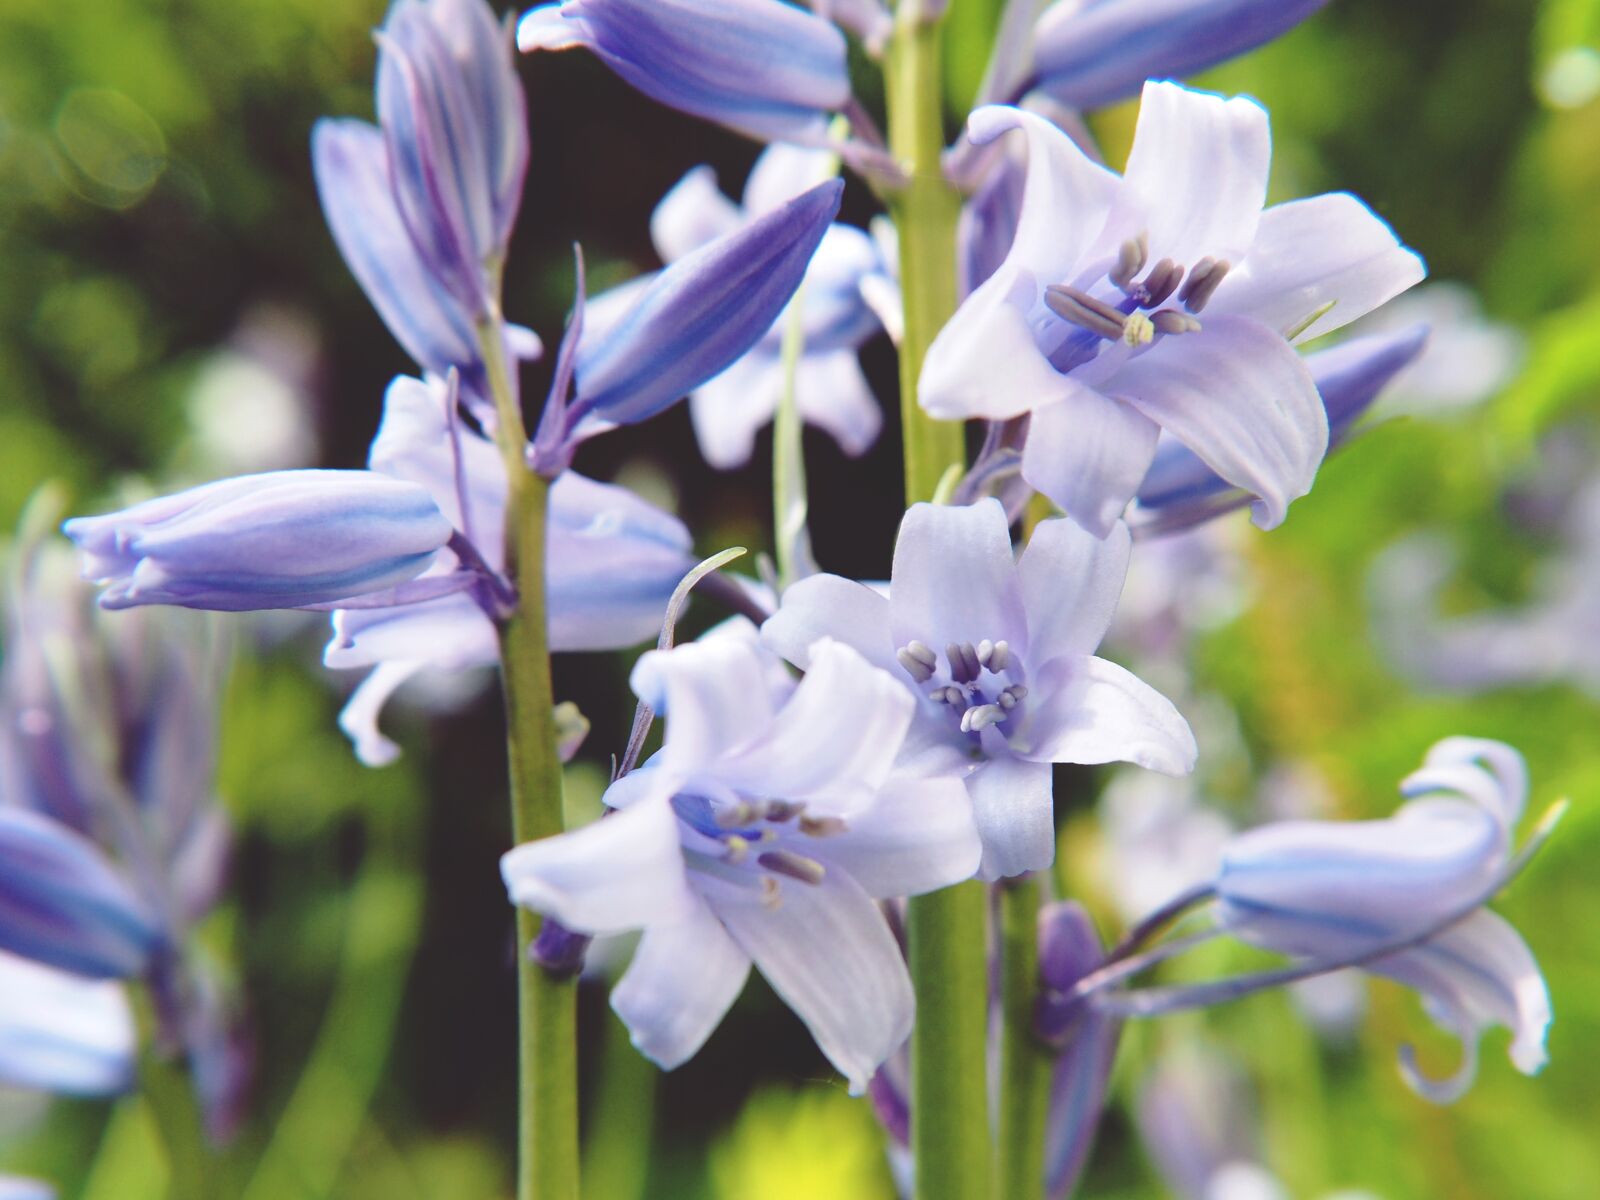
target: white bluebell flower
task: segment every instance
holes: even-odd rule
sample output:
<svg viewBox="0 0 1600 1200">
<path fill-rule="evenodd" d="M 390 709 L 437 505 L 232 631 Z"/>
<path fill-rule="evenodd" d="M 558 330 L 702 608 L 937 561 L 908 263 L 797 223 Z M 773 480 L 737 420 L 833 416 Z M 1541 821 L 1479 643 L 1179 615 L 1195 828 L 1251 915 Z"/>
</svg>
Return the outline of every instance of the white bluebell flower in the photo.
<svg viewBox="0 0 1600 1200">
<path fill-rule="evenodd" d="M 546 585 L 551 647 L 559 651 L 612 649 L 643 642 L 658 630 L 668 597 L 692 563 L 690 535 L 681 522 L 622 488 L 590 480 L 570 470 L 559 476 L 550 489 Z M 339 720 L 364 762 L 378 766 L 397 757 L 398 747 L 378 731 L 377 720 L 388 697 L 424 667 L 454 672 L 499 662 L 496 625 L 475 595 L 460 592 L 419 603 L 336 611 L 324 662 L 331 668 L 375 668 L 351 698 Z M 455 418 L 452 392 L 440 382 L 399 377 L 388 388 L 382 424 L 369 452 L 369 465 L 373 472 L 421 487 L 493 571 L 503 568 L 506 479 L 504 460 L 492 442 Z M 453 552 L 446 550 L 431 566 L 430 578 L 460 569 Z"/>
<path fill-rule="evenodd" d="M 924 365 L 918 397 L 935 417 L 1004 419 L 1032 414 L 1020 470 L 1026 480 L 1095 534 L 1105 535 L 1142 485 L 1163 430 L 1184 444 L 1222 478 L 1252 494 L 1257 525 L 1279 524 L 1290 501 L 1308 491 L 1328 444 L 1328 421 L 1314 379 L 1290 343 L 1341 327 L 1422 278 L 1423 265 L 1366 206 L 1348 194 L 1330 194 L 1263 209 L 1270 151 L 1267 114 L 1248 98 L 1228 100 L 1168 83 L 1147 83 L 1127 170 L 1121 177 L 1091 161 L 1066 135 L 1041 117 L 1004 106 L 979 109 L 968 121 L 971 139 L 982 144 L 1019 128 L 1028 138 L 1029 162 L 1018 229 L 1005 262 L 964 303 L 934 341 Z"/>
<path fill-rule="evenodd" d="M 1102 0 L 1086 4 L 1079 0 L 1058 0 L 1043 12 L 1034 28 L 1031 71 L 1020 90 L 1039 89 L 1058 102 L 1079 110 L 1098 108 L 1137 94 L 1148 79 L 1184 78 L 1246 52 L 1285 33 L 1321 8 L 1328 0 Z"/>
<path fill-rule="evenodd" d="M 1114 612 L 1125 576 L 1132 542 L 1120 522 L 1098 540 L 1068 520 L 1042 521 L 1019 560 L 1014 556 L 1005 511 L 991 498 L 969 507 L 915 504 L 901 522 L 888 597 L 863 584 L 824 573 L 801 581 L 785 592 L 780 610 L 762 627 L 765 642 L 803 669 L 818 637 L 842 640 L 891 673 L 915 698 L 916 715 L 906 755 L 918 770 L 964 776 L 984 844 L 982 874 L 989 879 L 1041 868 L 1053 861 L 1052 764 L 1126 761 L 1174 775 L 1191 771 L 1197 752 L 1188 724 L 1167 699 L 1124 669 L 1094 655 Z"/>
<path fill-rule="evenodd" d="M 41 1181 L 14 1176 L 0 1176 L 0 1200 L 56 1200 L 57 1196 L 56 1190 Z"/>
<path fill-rule="evenodd" d="M 424 487 L 368 471 L 293 470 L 224 479 L 101 516 L 70 519 L 62 527 L 82 552 L 84 578 L 107 585 L 100 598 L 101 607 L 115 609 L 150 604 L 230 611 L 307 607 L 386 590 L 424 573 L 454 532 Z"/>
<path fill-rule="evenodd" d="M 911 1031 L 913 996 L 902 954 L 876 901 L 931 890 L 971 876 L 980 850 L 963 789 L 954 779 L 919 779 L 892 772 L 912 717 L 913 702 L 898 682 L 845 645 L 824 641 L 812 647 L 807 675 L 796 684 L 778 659 L 761 650 L 748 623 L 736 631 L 641 657 L 632 675 L 635 691 L 668 721 L 663 748 L 649 763 L 613 784 L 605 796 L 614 813 L 583 829 L 512 849 L 501 862 L 511 898 L 577 931 L 599 934 L 644 930 L 633 961 L 613 991 L 612 1002 L 641 1051 L 666 1068 L 695 1054 L 739 994 L 752 963 L 809 1027 L 819 1047 L 857 1092 Z"/>
<path fill-rule="evenodd" d="M 881 409 L 857 361 L 857 349 L 883 327 L 861 294 L 869 279 L 892 282 L 874 239 L 860 229 L 836 223 L 829 226 L 806 269 L 801 295 L 804 348 L 796 369 L 795 402 L 801 418 L 829 432 L 847 454 L 860 455 L 875 441 L 882 423 Z M 824 178 L 829 153 L 779 144 L 769 147 L 753 166 L 740 205 L 728 200 L 717 187 L 714 172 L 706 166 L 694 168 L 660 201 L 651 219 L 652 238 L 663 261 L 670 264 L 782 205 Z M 744 356 L 692 392 L 688 406 L 701 452 L 710 465 L 727 470 L 748 462 L 757 430 L 772 420 L 785 386 L 781 344 L 791 321 L 792 301 Z M 597 298 L 586 308 L 586 323 L 607 327 L 638 295 L 642 282 L 636 280 Z"/>
<path fill-rule="evenodd" d="M 90 978 L 121 978 L 140 974 L 163 943 L 162 925 L 155 912 L 92 841 L 50 817 L 9 806 L 0 808 L 0 949 Z"/>
<path fill-rule="evenodd" d="M 518 45 L 525 51 L 588 48 L 629 84 L 656 101 L 760 139 L 819 143 L 826 138 L 828 117 L 850 99 L 846 39 L 832 24 L 782 0 L 565 0 L 535 7 L 523 16 L 517 28 Z"/>
<path fill-rule="evenodd" d="M 1504 743 L 1455 736 L 1438 743 L 1400 787 L 1408 802 L 1386 820 L 1355 822 L 1294 821 L 1267 825 L 1238 836 L 1225 850 L 1215 884 L 1219 922 L 1238 938 L 1308 960 L 1335 960 L 1427 932 L 1491 890 L 1504 874 L 1528 787 L 1522 756 Z M 1511 1059 L 1520 1071 L 1533 1075 L 1545 1064 L 1545 1035 L 1552 1016 L 1547 988 L 1527 945 L 1508 922 L 1481 907 L 1418 945 L 1375 959 L 1364 969 L 1398 980 L 1422 993 L 1429 1016 L 1462 1040 L 1466 1060 L 1457 1075 L 1441 1082 L 1424 1078 L 1406 1048 L 1401 1060 L 1407 1078 L 1422 1094 L 1444 1103 L 1464 1093 L 1476 1071 L 1476 1046 L 1483 1029 L 1500 1024 L 1512 1031 Z"/>
<path fill-rule="evenodd" d="M 91 1096 L 113 1095 L 127 1090 L 133 1083 L 137 1047 L 133 1015 L 122 984 L 110 981 L 89 979 L 0 951 L 0 1084 L 64 1094 Z"/>
</svg>

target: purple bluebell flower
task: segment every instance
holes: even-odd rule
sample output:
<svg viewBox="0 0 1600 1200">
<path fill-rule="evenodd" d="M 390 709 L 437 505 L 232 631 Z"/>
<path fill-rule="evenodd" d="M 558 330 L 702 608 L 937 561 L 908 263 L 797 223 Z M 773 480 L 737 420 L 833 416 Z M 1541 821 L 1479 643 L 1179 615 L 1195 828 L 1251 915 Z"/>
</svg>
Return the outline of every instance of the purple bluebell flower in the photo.
<svg viewBox="0 0 1600 1200">
<path fill-rule="evenodd" d="M 1320 9 L 1328 0 L 1089 0 L 1058 0 L 1041 15 L 1034 29 L 1032 67 L 1022 90 L 1040 89 L 1058 102 L 1079 110 L 1098 108 L 1137 94 L 1148 79 L 1184 78 L 1249 51 L 1285 33 Z"/>
<path fill-rule="evenodd" d="M 915 698 L 916 719 L 907 742 L 907 764 L 925 772 L 964 776 L 984 845 L 982 875 L 990 879 L 1042 868 L 1053 860 L 1052 763 L 1128 761 L 1172 775 L 1191 771 L 1197 752 L 1190 728 L 1168 700 L 1123 668 L 1093 655 L 1110 621 L 1125 577 L 1131 543 L 1126 528 L 1117 522 L 1102 541 L 1063 519 L 1041 522 L 1019 561 L 1013 554 L 1006 515 L 999 502 L 990 498 L 970 507 L 914 505 L 901 523 L 888 597 L 863 584 L 831 575 L 816 575 L 792 586 L 762 630 L 766 643 L 804 670 L 814 641 L 825 636 L 844 642 L 893 675 Z"/>
<path fill-rule="evenodd" d="M 110 981 L 89 979 L 0 951 L 0 1084 L 63 1094 L 91 1096 L 114 1095 L 127 1090 L 133 1084 L 136 1053 L 135 1021 L 122 984 Z"/>
<path fill-rule="evenodd" d="M 846 104 L 850 96 L 845 37 L 830 23 L 781 0 L 566 0 L 533 8 L 522 17 L 516 33 L 522 51 L 588 48 L 629 84 L 658 102 L 760 139 L 820 143 L 826 139 L 828 116 Z"/>
<path fill-rule="evenodd" d="M 451 537 L 452 528 L 423 487 L 368 471 L 295 470 L 226 479 L 101 516 L 69 519 L 62 528 L 82 552 L 85 578 L 107 585 L 99 602 L 107 610 L 155 603 L 211 610 L 239 611 L 319 605 L 392 588 L 425 572 Z"/>
<path fill-rule="evenodd" d="M 668 596 L 693 563 L 690 535 L 681 523 L 622 488 L 566 471 L 553 483 L 550 498 L 546 587 L 552 647 L 559 651 L 613 649 L 642 642 L 658 631 Z M 396 758 L 399 748 L 377 730 L 383 703 L 407 680 L 426 667 L 454 672 L 499 662 L 498 636 L 493 621 L 474 595 L 459 593 L 416 604 L 336 611 L 324 662 L 331 668 L 375 668 L 351 698 L 339 721 L 364 761 L 377 766 Z M 505 462 L 492 442 L 455 418 L 453 393 L 441 382 L 400 377 L 390 384 L 383 421 L 368 456 L 371 470 L 425 489 L 449 523 L 472 543 L 491 570 L 502 568 L 506 488 Z M 441 576 L 457 569 L 453 552 L 445 551 L 429 571 Z"/>
<path fill-rule="evenodd" d="M 1396 334 L 1359 337 L 1305 356 L 1304 364 L 1311 373 L 1327 417 L 1330 452 L 1342 445 L 1385 387 L 1423 353 L 1430 333 L 1426 327 L 1414 326 Z M 1249 503 L 1249 493 L 1228 483 L 1190 448 L 1171 435 L 1161 435 L 1149 469 L 1140 484 L 1130 522 L 1140 531 L 1167 534 L 1191 527 Z"/>
<path fill-rule="evenodd" d="M 602 325 L 584 329 L 576 354 L 573 396 L 564 413 L 563 439 L 568 445 L 620 425 L 639 422 L 655 415 L 732 365 L 763 340 L 798 288 L 838 209 L 844 184 L 833 179 L 815 186 L 738 228 L 699 246 L 637 288 L 637 296 L 624 313 L 605 315 Z"/>
<path fill-rule="evenodd" d="M 51 818 L 13 807 L 0 807 L 0 949 L 90 978 L 120 978 L 141 974 L 162 942 L 161 925 L 155 913 L 93 842 Z"/>
<path fill-rule="evenodd" d="M 1528 787 L 1522 756 L 1504 743 L 1454 736 L 1432 747 L 1420 768 L 1400 784 L 1408 802 L 1386 820 L 1345 823 L 1298 821 L 1270 824 L 1238 836 L 1225 851 L 1215 883 L 1219 923 L 1243 940 L 1298 957 L 1333 960 L 1427 931 L 1485 892 L 1504 872 Z M 1429 1099 L 1446 1103 L 1464 1093 L 1476 1073 L 1476 1046 L 1483 1029 L 1502 1024 L 1512 1031 L 1511 1059 L 1520 1071 L 1533 1075 L 1546 1061 L 1544 1040 L 1551 1017 L 1548 991 L 1528 947 L 1508 922 L 1486 909 L 1479 909 L 1416 947 L 1375 959 L 1365 969 L 1400 981 L 1423 994 L 1430 1017 L 1462 1039 L 1466 1061 L 1454 1077 L 1439 1082 L 1425 1078 L 1406 1047 L 1401 1062 L 1408 1082 Z"/>
<path fill-rule="evenodd" d="M 920 400 L 935 417 L 1004 419 L 1032 414 L 1021 467 L 1024 478 L 1092 532 L 1106 534 L 1141 486 L 1163 430 L 1188 446 L 1221 477 L 1254 495 L 1254 518 L 1263 528 L 1279 524 L 1290 501 L 1308 490 L 1327 447 L 1329 423 L 1312 376 L 1290 343 L 1337 329 L 1422 278 L 1422 264 L 1369 209 L 1348 194 L 1330 194 L 1263 210 L 1270 146 L 1266 112 L 1248 99 L 1227 100 L 1166 83 L 1147 84 L 1127 171 L 1121 177 L 1090 161 L 1064 133 L 1038 116 L 1007 107 L 980 108 L 968 121 L 971 139 L 982 144 L 1018 128 L 1028 135 L 1029 165 L 1018 231 L 1003 266 L 965 301 L 931 346 L 921 377 Z"/>
<path fill-rule="evenodd" d="M 919 779 L 891 773 L 914 708 L 901 685 L 845 645 L 825 641 L 811 647 L 809 672 L 797 685 L 745 623 L 702 641 L 642 656 L 633 672 L 633 688 L 668 721 L 664 747 L 649 763 L 613 784 L 605 796 L 613 814 L 583 829 L 510 850 L 501 865 L 512 899 L 581 932 L 603 934 L 643 928 L 639 948 L 611 998 L 641 1051 L 668 1069 L 697 1052 L 743 988 L 752 962 L 810 1029 L 819 1047 L 859 1094 L 876 1068 L 907 1038 L 914 1000 L 901 952 L 875 901 L 930 890 L 970 877 L 980 848 L 962 787 L 951 779 Z"/>
<path fill-rule="evenodd" d="M 860 455 L 874 443 L 882 424 L 882 413 L 857 360 L 857 348 L 882 328 L 861 292 L 867 279 L 888 281 L 887 270 L 875 241 L 864 231 L 844 224 L 830 224 L 806 270 L 801 294 L 804 349 L 796 369 L 795 400 L 801 418 L 828 431 L 847 454 Z M 717 187 L 714 171 L 704 166 L 693 169 L 659 202 L 651 221 L 652 238 L 663 261 L 670 264 L 786 203 L 828 175 L 828 152 L 775 144 L 764 152 L 753 167 L 740 205 L 729 201 Z M 748 462 L 757 430 L 772 420 L 785 386 L 781 347 L 791 319 L 791 303 L 745 355 L 692 392 L 688 407 L 702 454 L 712 466 L 727 470 Z M 587 328 L 607 328 L 640 296 L 641 281 L 631 281 L 591 302 L 584 313 Z"/>
<path fill-rule="evenodd" d="M 396 206 L 432 278 L 443 286 L 475 317 L 488 312 L 496 296 L 491 271 L 504 255 L 518 211 L 529 152 L 525 98 L 514 68 L 510 28 L 498 22 L 485 0 L 397 0 L 377 35 L 379 51 L 376 100 Z"/>
</svg>

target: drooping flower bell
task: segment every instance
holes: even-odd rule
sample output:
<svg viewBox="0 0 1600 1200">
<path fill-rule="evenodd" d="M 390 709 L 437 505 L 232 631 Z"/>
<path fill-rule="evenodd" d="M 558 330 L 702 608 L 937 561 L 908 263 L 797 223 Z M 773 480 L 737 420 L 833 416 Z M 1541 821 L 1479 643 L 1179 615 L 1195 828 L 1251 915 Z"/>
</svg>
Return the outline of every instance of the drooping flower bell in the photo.
<svg viewBox="0 0 1600 1200">
<path fill-rule="evenodd" d="M 1408 802 L 1386 820 L 1342 823 L 1307 821 L 1267 825 L 1238 836 L 1225 851 L 1215 884 L 1220 924 L 1244 941 L 1311 960 L 1333 960 L 1426 933 L 1493 892 L 1506 871 L 1514 828 L 1526 803 L 1527 775 L 1521 755 L 1504 743 L 1454 736 L 1432 747 L 1420 768 L 1400 784 Z M 1481 1031 L 1498 1023 L 1512 1030 L 1511 1059 L 1520 1071 L 1533 1075 L 1546 1061 L 1544 1041 L 1551 1015 L 1548 991 L 1531 952 L 1510 923 L 1481 906 L 1415 946 L 1375 959 L 1364 967 L 1420 991 L 1434 1020 L 1462 1040 L 1466 1059 L 1455 1077 L 1438 1082 L 1423 1076 L 1407 1046 L 1402 1053 L 1403 1074 L 1420 1093 L 1440 1103 L 1462 1095 L 1474 1078 Z"/>
<path fill-rule="evenodd" d="M 1114 612 L 1126 572 L 1131 542 L 1120 522 L 1100 541 L 1068 520 L 1042 521 L 1020 559 L 1014 557 L 1005 512 L 998 500 L 988 499 L 969 507 L 914 504 L 901 523 L 888 597 L 870 587 L 834 575 L 817 575 L 794 584 L 763 628 L 763 641 L 804 670 L 816 638 L 829 637 L 844 642 L 893 675 L 915 698 L 916 719 L 907 742 L 907 765 L 920 771 L 964 777 L 984 843 L 983 876 L 991 879 L 1046 867 L 1054 857 L 1051 764 L 1126 761 L 1174 775 L 1192 770 L 1197 751 L 1189 727 L 1167 699 L 1124 669 L 1094 655 Z"/>
<path fill-rule="evenodd" d="M 522 17 L 516 34 L 522 51 L 588 48 L 629 84 L 659 102 L 757 138 L 819 144 L 826 137 L 828 116 L 845 105 L 850 96 L 846 39 L 831 23 L 782 0 L 566 0 L 533 8 Z"/>
<path fill-rule="evenodd" d="M 661 753 L 607 790 L 611 815 L 577 831 L 514 848 L 501 866 L 512 899 L 587 934 L 645 931 L 633 960 L 611 997 L 641 1051 L 666 1068 L 695 1054 L 737 997 L 753 963 L 810 1029 L 819 1046 L 857 1092 L 909 1033 L 914 1002 L 905 962 L 875 900 L 930 890 L 971 877 L 981 852 L 963 789 L 955 779 L 919 779 L 891 773 L 912 718 L 912 701 L 897 681 L 845 645 L 824 641 L 811 647 L 809 671 L 798 685 L 745 622 L 691 644 L 645 654 L 634 668 L 633 688 L 650 707 L 666 714 L 667 732 Z"/>
<path fill-rule="evenodd" d="M 368 471 L 294 470 L 224 479 L 101 516 L 69 519 L 62 527 L 83 554 L 84 577 L 106 585 L 100 606 L 113 609 L 152 604 L 229 611 L 308 607 L 382 591 L 422 575 L 451 537 L 451 527 L 423 487 Z"/>
<path fill-rule="evenodd" d="M 137 1046 L 133 1013 L 120 983 L 91 979 L 0 951 L 0 1084 L 61 1094 L 91 1096 L 114 1095 L 129 1089 L 133 1081 Z M 0 1187 L 0 1198 L 8 1194 Z"/>
<path fill-rule="evenodd" d="M 969 118 L 969 134 L 979 144 L 1020 128 L 1028 138 L 1029 162 L 1019 227 L 1004 263 L 961 307 L 937 337 L 924 364 L 918 398 L 935 417 L 1002 419 L 1032 414 L 1021 465 L 1023 477 L 1096 535 L 1107 534 L 1145 479 L 1163 431 L 1187 446 L 1221 478 L 1253 495 L 1256 523 L 1268 528 L 1282 521 L 1288 503 L 1308 490 L 1328 445 L 1328 419 L 1311 374 L 1291 343 L 1336 329 L 1421 279 L 1422 264 L 1369 209 L 1348 194 L 1330 194 L 1263 209 L 1270 149 L 1266 112 L 1247 98 L 1229 100 L 1166 83 L 1147 83 L 1127 171 L 1120 177 L 1090 161 L 1066 135 L 1039 116 L 1003 106 L 980 109 Z"/>
</svg>

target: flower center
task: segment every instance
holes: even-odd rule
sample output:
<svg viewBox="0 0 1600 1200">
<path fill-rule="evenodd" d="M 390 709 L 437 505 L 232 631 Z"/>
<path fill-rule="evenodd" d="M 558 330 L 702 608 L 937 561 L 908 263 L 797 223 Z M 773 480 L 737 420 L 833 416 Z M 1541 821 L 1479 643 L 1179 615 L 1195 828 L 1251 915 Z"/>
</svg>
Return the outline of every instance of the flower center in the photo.
<svg viewBox="0 0 1600 1200">
<path fill-rule="evenodd" d="M 978 735 L 985 729 L 1008 721 L 1028 694 L 1028 689 L 1018 680 L 1023 672 L 1005 640 L 977 642 L 950 643 L 944 652 L 948 670 L 941 670 L 938 655 L 925 644 L 914 639 L 896 653 L 900 664 L 918 685 L 937 684 L 925 694 L 937 704 L 948 708 L 962 733 Z"/>
<path fill-rule="evenodd" d="M 821 884 L 827 872 L 823 863 L 791 845 L 799 839 L 821 839 L 844 833 L 848 826 L 840 817 L 808 815 L 805 802 L 737 797 L 715 799 L 689 792 L 673 797 L 673 807 L 682 824 L 685 858 L 696 870 L 740 886 L 761 888 L 763 902 L 774 907 L 780 900 L 779 876 L 813 886 Z"/>
<path fill-rule="evenodd" d="M 1148 235 L 1142 234 L 1121 244 L 1116 262 L 1104 278 L 1123 294 L 1115 303 L 1070 285 L 1051 285 L 1045 289 L 1044 302 L 1052 313 L 1079 329 L 1050 358 L 1063 373 L 1094 358 L 1104 342 L 1119 342 L 1134 348 L 1152 343 L 1156 335 L 1198 332 L 1202 324 L 1196 319 L 1230 270 L 1228 261 L 1205 257 L 1187 270 L 1169 258 L 1158 260 L 1140 280 L 1148 259 Z M 1162 306 L 1175 297 L 1182 309 Z"/>
</svg>

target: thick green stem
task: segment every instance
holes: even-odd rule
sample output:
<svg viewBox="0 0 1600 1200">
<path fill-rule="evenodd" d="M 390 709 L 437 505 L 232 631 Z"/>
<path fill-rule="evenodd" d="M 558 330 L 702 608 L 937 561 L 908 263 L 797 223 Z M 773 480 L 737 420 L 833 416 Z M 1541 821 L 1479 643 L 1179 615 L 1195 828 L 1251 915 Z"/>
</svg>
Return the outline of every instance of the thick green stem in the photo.
<svg viewBox="0 0 1600 1200">
<path fill-rule="evenodd" d="M 785 588 L 797 578 L 801 558 L 811 558 L 807 529 L 808 502 L 802 439 L 802 426 L 797 397 L 797 375 L 805 340 L 803 283 L 792 302 L 783 333 L 782 348 L 783 385 L 774 421 L 773 493 L 774 515 L 774 549 L 780 589 Z"/>
<path fill-rule="evenodd" d="M 911 899 L 908 905 L 908 958 L 919 1006 L 912 1042 L 912 1137 L 917 1200 L 980 1200 L 990 1194 L 991 1162 L 985 1061 L 987 1024 L 986 899 L 983 884 L 972 882 Z M 907 503 L 931 499 L 949 465 L 966 465 L 962 425 L 931 420 L 917 404 L 917 385 L 927 348 L 956 307 L 955 234 L 960 199 L 939 171 L 944 141 L 941 102 L 940 32 L 937 23 L 926 20 L 918 0 L 902 0 L 886 64 L 890 148 L 909 178 L 891 206 L 898 230 L 905 325 L 900 352 L 901 400 Z"/>
<path fill-rule="evenodd" d="M 1044 1153 L 1045 1127 L 1053 1058 L 1034 1034 L 1034 1008 L 1040 991 L 1037 920 L 1042 897 L 1042 880 L 1030 874 L 998 888 L 1002 955 L 1002 1059 L 999 1107 L 998 1166 L 999 1195 L 1009 1200 L 1037 1200 L 1044 1195 Z"/>
<path fill-rule="evenodd" d="M 153 1038 L 147 1030 L 143 1040 L 146 1046 L 140 1072 L 140 1091 L 160 1135 L 167 1162 L 168 1174 L 166 1195 L 169 1200 L 214 1200 L 218 1194 L 217 1163 L 204 1129 L 203 1118 L 188 1074 L 178 1061 L 162 1057 L 152 1046 Z"/>
<path fill-rule="evenodd" d="M 518 589 L 517 607 L 500 629 L 501 673 L 506 712 L 513 841 L 519 844 L 562 832 L 562 777 L 554 722 L 544 575 L 549 482 L 528 469 L 525 459 L 526 432 L 509 378 L 499 322 L 486 322 L 479 333 L 499 422 L 497 437 L 507 470 L 506 569 Z M 520 1091 L 517 1184 L 517 1200 L 576 1200 L 579 1187 L 575 981 L 554 979 L 527 956 L 541 924 L 540 917 L 521 907 L 517 911 Z"/>
</svg>

